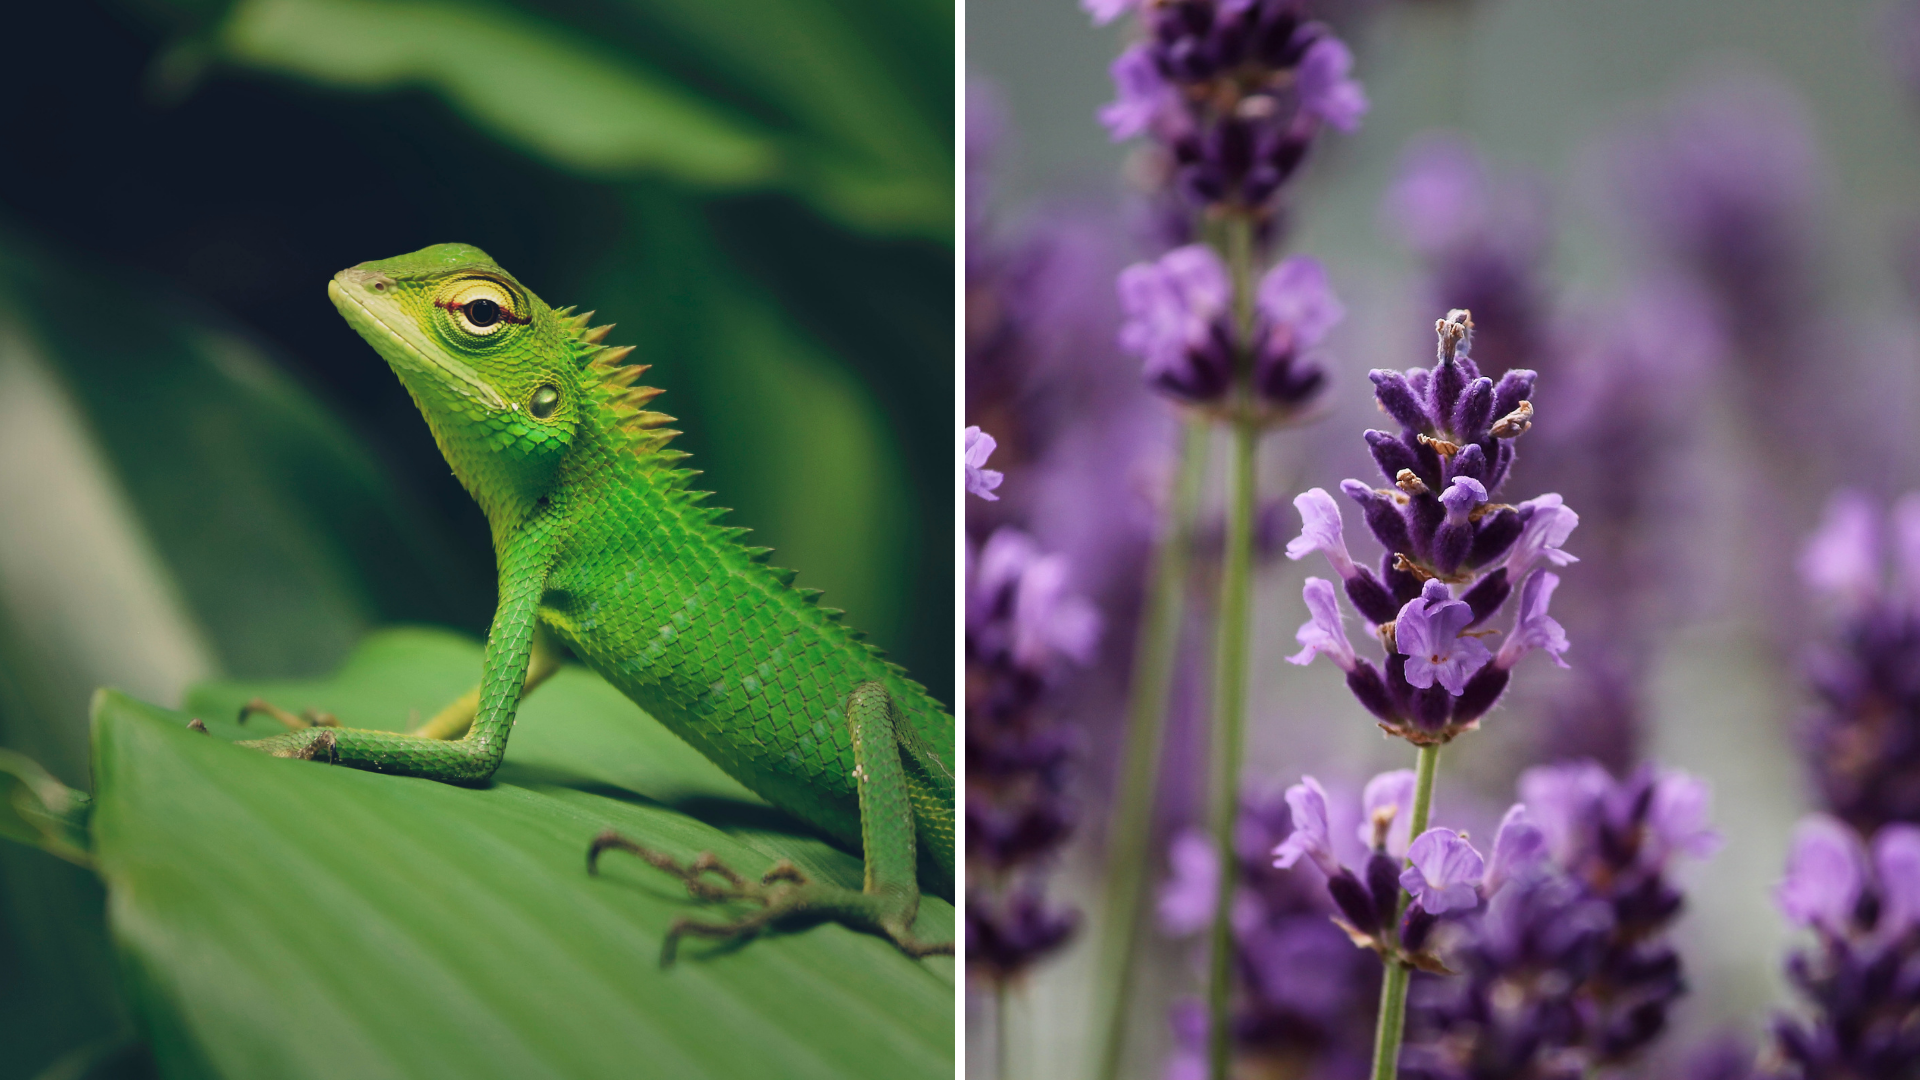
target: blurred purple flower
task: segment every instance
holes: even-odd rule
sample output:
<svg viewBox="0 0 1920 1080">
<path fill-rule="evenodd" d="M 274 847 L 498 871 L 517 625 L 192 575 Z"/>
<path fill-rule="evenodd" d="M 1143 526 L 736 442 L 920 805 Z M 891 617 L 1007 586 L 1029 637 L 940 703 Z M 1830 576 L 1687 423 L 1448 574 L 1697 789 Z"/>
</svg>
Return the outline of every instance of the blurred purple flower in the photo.
<svg viewBox="0 0 1920 1080">
<path fill-rule="evenodd" d="M 1549 860 L 1544 833 L 1529 819 L 1525 804 L 1514 804 L 1504 816 L 1495 837 L 1482 883 L 1483 896 L 1491 897 L 1510 881 L 1529 879 L 1543 870 Z"/>
<path fill-rule="evenodd" d="M 1210 246 L 1194 244 L 1172 250 L 1155 262 L 1135 264 L 1123 270 L 1117 282 L 1124 318 L 1119 334 L 1120 347 L 1144 361 L 1147 382 L 1186 400 L 1208 400 L 1224 394 L 1231 374 L 1232 350 L 1229 322 L 1233 286 L 1223 263 Z"/>
<path fill-rule="evenodd" d="M 1448 829 L 1434 827 L 1412 841 L 1407 854 L 1410 865 L 1400 876 L 1400 883 L 1423 909 L 1434 915 L 1469 909 L 1480 903 L 1478 887 L 1485 870 L 1484 859 L 1462 836 Z"/>
<path fill-rule="evenodd" d="M 1802 579 L 1812 592 L 1854 608 L 1875 599 L 1881 592 L 1883 573 L 1881 542 L 1882 527 L 1877 508 L 1864 494 L 1856 491 L 1841 491 L 1831 498 L 1820 528 L 1808 542 L 1798 562 Z"/>
<path fill-rule="evenodd" d="M 1172 876 L 1161 886 L 1157 908 L 1160 925 L 1171 936 L 1182 937 L 1195 933 L 1211 925 L 1217 900 L 1219 872 L 1219 860 L 1208 837 L 1198 831 L 1186 831 L 1176 836 L 1169 850 L 1169 860 Z"/>
<path fill-rule="evenodd" d="M 1886 940 L 1899 940 L 1908 936 L 1920 923 L 1920 825 L 1896 823 L 1882 827 L 1874 836 L 1872 846 L 1873 863 L 1880 893 L 1880 912 L 1874 928 L 1876 937 Z"/>
<path fill-rule="evenodd" d="M 1358 129 L 1360 120 L 1368 110 L 1369 103 L 1361 85 L 1349 76 L 1353 63 L 1352 51 L 1340 40 L 1331 36 L 1324 36 L 1313 42 L 1301 59 L 1297 77 L 1302 111 L 1319 117 L 1333 128 L 1350 133 Z"/>
<path fill-rule="evenodd" d="M 1297 408 L 1314 396 L 1325 382 L 1325 369 L 1308 355 L 1344 317 L 1345 310 L 1331 289 L 1324 267 L 1314 258 L 1294 255 L 1275 266 L 1262 278 L 1256 293 L 1254 380 L 1256 390 L 1268 403 L 1285 408 Z"/>
<path fill-rule="evenodd" d="M 984 466 L 997 445 L 993 437 L 985 433 L 977 426 L 968 426 L 964 432 L 964 463 L 963 468 L 966 491 L 988 501 L 997 501 L 1000 497 L 993 492 L 1001 483 L 1004 477 L 1000 471 L 988 469 Z"/>
<path fill-rule="evenodd" d="M 1786 876 L 1776 888 L 1775 898 L 1783 913 L 1796 925 L 1821 927 L 1835 934 L 1844 934 L 1852 923 L 1867 876 L 1867 854 L 1856 833 L 1836 818 L 1815 814 L 1802 819 L 1795 827 L 1788 857 Z"/>
<path fill-rule="evenodd" d="M 1134 9 L 1138 5 L 1138 0 L 1080 0 L 1080 7 L 1090 14 L 1095 26 L 1103 26 Z"/>
<path fill-rule="evenodd" d="M 1160 73 L 1152 47 L 1144 42 L 1131 45 L 1115 59 L 1109 68 L 1116 90 L 1116 99 L 1099 110 L 1099 120 L 1107 129 L 1112 140 L 1119 142 L 1151 131 L 1180 105 L 1178 93 Z"/>
<path fill-rule="evenodd" d="M 1401 610 L 1395 624 L 1396 650 L 1408 658 L 1405 665 L 1405 678 L 1410 686 L 1425 689 L 1438 682 L 1456 698 L 1464 692 L 1468 679 L 1491 659 L 1490 651 L 1478 638 L 1462 635 L 1475 618 L 1470 606 L 1461 601 L 1444 598 L 1444 585 L 1410 601 Z"/>
<path fill-rule="evenodd" d="M 1365 92 L 1351 76 L 1352 52 L 1322 23 L 1308 21 L 1305 5 L 1289 0 L 1202 0 L 1179 4 L 1125 4 L 1112 0 L 1087 0 L 1098 23 L 1130 7 L 1138 14 L 1144 34 L 1110 68 L 1117 96 L 1098 115 L 1115 141 L 1147 133 L 1156 140 L 1174 190 L 1194 209 L 1225 207 L 1265 214 L 1276 193 L 1298 170 L 1322 125 L 1353 131 L 1368 107 Z"/>
</svg>

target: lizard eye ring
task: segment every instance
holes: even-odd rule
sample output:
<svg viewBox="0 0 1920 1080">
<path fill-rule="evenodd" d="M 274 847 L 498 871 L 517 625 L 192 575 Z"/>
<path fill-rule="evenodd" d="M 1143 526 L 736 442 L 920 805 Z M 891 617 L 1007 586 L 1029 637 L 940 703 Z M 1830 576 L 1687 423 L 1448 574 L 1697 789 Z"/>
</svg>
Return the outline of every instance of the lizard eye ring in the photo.
<svg viewBox="0 0 1920 1080">
<path fill-rule="evenodd" d="M 499 285 L 483 279 L 469 279 L 434 302 L 437 306 L 445 309 L 451 322 L 462 332 L 473 337 L 489 337 L 513 325 L 523 325 L 530 320 L 515 314 L 513 298 Z"/>
<path fill-rule="evenodd" d="M 558 389 L 550 384 L 544 384 L 535 390 L 529 401 L 528 412 L 533 418 L 542 420 L 550 418 L 558 408 L 560 397 Z"/>
</svg>

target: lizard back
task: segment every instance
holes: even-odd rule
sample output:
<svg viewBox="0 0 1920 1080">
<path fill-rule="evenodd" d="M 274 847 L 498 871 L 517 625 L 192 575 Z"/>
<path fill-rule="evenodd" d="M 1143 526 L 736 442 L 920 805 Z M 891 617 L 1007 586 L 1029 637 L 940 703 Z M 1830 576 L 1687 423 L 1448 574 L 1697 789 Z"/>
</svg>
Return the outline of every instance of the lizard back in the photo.
<svg viewBox="0 0 1920 1080">
<path fill-rule="evenodd" d="M 540 615 L 586 664 L 757 795 L 856 849 L 861 841 L 855 761 L 844 709 L 849 692 L 864 681 L 884 684 L 896 711 L 926 887 L 951 897 L 954 853 L 954 721 L 922 687 L 841 622 L 839 612 L 818 605 L 819 592 L 794 587 L 792 571 L 766 565 L 767 549 L 741 545 L 743 530 L 718 523 L 724 510 L 703 505 L 707 493 L 689 490 L 681 453 L 667 448 L 669 418 L 643 407 L 659 391 L 630 385 L 644 368 L 622 364 L 628 349 L 600 349 L 582 370 L 582 395 L 589 400 L 554 499 L 566 522 Z"/>
</svg>

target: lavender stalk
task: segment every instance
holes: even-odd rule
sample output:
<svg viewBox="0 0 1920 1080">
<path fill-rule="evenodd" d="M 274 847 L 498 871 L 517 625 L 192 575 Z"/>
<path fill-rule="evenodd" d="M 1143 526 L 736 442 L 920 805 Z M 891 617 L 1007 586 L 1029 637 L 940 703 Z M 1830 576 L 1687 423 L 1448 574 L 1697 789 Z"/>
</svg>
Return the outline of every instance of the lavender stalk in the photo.
<svg viewBox="0 0 1920 1080">
<path fill-rule="evenodd" d="M 1125 1013 L 1131 996 L 1136 956 L 1134 940 L 1148 877 L 1148 853 L 1165 718 L 1169 706 L 1189 572 L 1193 523 L 1206 470 L 1209 427 L 1199 421 L 1184 424 L 1178 469 L 1164 535 L 1154 557 L 1136 651 L 1128 704 L 1125 768 L 1113 811 L 1098 994 L 1102 994 L 1095 1031 L 1104 1033 L 1098 1077 L 1108 1080 L 1117 1076 L 1124 1049 Z"/>
</svg>

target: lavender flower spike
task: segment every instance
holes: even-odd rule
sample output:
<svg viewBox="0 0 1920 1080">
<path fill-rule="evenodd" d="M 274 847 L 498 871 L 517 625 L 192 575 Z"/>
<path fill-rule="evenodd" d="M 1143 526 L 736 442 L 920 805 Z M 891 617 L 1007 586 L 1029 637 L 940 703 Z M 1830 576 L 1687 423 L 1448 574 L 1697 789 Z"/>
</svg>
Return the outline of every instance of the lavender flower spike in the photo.
<svg viewBox="0 0 1920 1080">
<path fill-rule="evenodd" d="M 964 432 L 964 478 L 967 491 L 987 501 L 997 501 L 1000 497 L 993 492 L 1005 478 L 1002 472 L 984 468 L 988 459 L 997 446 L 997 442 L 992 436 L 985 433 L 977 425 L 967 427 Z"/>
<path fill-rule="evenodd" d="M 1476 906 L 1480 900 L 1478 889 L 1485 867 L 1483 857 L 1461 836 L 1445 828 L 1433 828 L 1423 833 L 1409 846 L 1408 857 L 1411 864 L 1401 875 L 1401 884 L 1428 914 L 1441 915 L 1454 910 L 1465 910 Z"/>
<path fill-rule="evenodd" d="M 1838 936 L 1846 933 L 1867 880 L 1866 854 L 1857 835 L 1843 823 L 1822 813 L 1804 817 L 1793 832 L 1786 876 L 1776 890 L 1776 901 L 1789 920 L 1801 926 L 1817 926 Z"/>
<path fill-rule="evenodd" d="M 1300 652 L 1288 657 L 1289 662 L 1306 666 L 1316 655 L 1325 654 L 1344 671 L 1352 672 L 1358 660 L 1344 629 L 1343 617 L 1336 600 L 1333 585 L 1323 578 L 1308 577 L 1303 588 L 1303 596 L 1311 616 L 1296 632 L 1296 639 L 1303 647 Z"/>
<path fill-rule="evenodd" d="M 1334 854 L 1328 822 L 1326 794 L 1319 782 L 1311 776 L 1305 776 L 1300 784 L 1290 786 L 1285 793 L 1285 799 L 1291 812 L 1293 830 L 1274 850 L 1274 867 L 1284 869 L 1290 868 L 1305 854 L 1330 878 L 1341 874 L 1343 869 Z"/>
<path fill-rule="evenodd" d="M 1562 626 L 1547 614 L 1551 596 L 1562 580 L 1556 575 L 1544 570 L 1530 575 L 1522 585 L 1514 628 L 1493 662 L 1502 669 L 1511 669 L 1521 657 L 1536 649 L 1546 650 L 1557 666 L 1569 667 L 1561 657 L 1570 645 Z"/>
<path fill-rule="evenodd" d="M 1287 544 L 1286 553 L 1289 559 L 1298 560 L 1317 550 L 1324 553 L 1336 572 L 1344 579 L 1352 578 L 1358 571 L 1344 541 L 1343 524 L 1338 506 L 1325 489 L 1316 487 L 1295 497 L 1293 504 L 1302 517 L 1302 533 Z"/>
<path fill-rule="evenodd" d="M 1545 835 L 1529 818 L 1524 804 L 1514 804 L 1505 815 L 1495 836 L 1482 885 L 1483 894 L 1490 898 L 1508 881 L 1529 879 L 1544 869 L 1549 860 Z"/>
<path fill-rule="evenodd" d="M 1408 685 L 1426 690 L 1438 682 L 1454 697 L 1461 696 L 1470 678 L 1492 658 L 1489 649 L 1476 638 L 1460 635 L 1475 620 L 1471 607 L 1462 601 L 1446 598 L 1445 586 L 1432 581 L 1424 593 L 1402 607 L 1395 625 L 1396 650 L 1407 657 L 1405 675 Z"/>
<path fill-rule="evenodd" d="M 1412 805 L 1416 784 L 1416 773 L 1409 768 L 1380 773 L 1372 778 L 1365 787 L 1363 794 L 1365 817 L 1359 828 L 1360 839 L 1370 848 L 1383 851 L 1395 858 L 1404 858 L 1410 842 L 1412 821 Z"/>
</svg>

